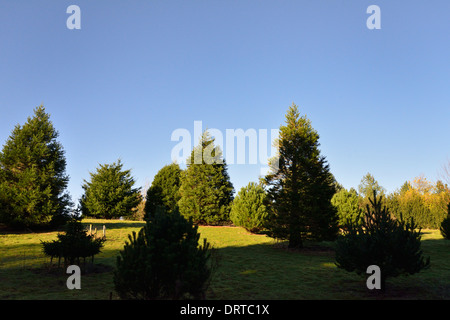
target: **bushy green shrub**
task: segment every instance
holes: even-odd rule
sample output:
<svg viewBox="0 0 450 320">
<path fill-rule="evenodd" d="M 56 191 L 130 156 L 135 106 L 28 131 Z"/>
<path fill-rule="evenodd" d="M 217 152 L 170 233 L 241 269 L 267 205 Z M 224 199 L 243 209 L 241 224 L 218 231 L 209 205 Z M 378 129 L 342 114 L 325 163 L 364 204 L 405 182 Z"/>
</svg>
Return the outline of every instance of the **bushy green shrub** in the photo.
<svg viewBox="0 0 450 320">
<path fill-rule="evenodd" d="M 139 204 L 141 200 L 140 188 L 134 188 L 135 181 L 131 174 L 131 169 L 124 170 L 120 158 L 118 161 L 111 164 L 100 165 L 95 173 L 90 173 L 91 181 L 86 181 L 82 186 L 84 193 L 80 200 L 80 208 L 83 216 L 87 216 L 104 219 L 110 219 L 130 216 Z"/>
<path fill-rule="evenodd" d="M 180 189 L 182 170 L 176 162 L 163 167 L 157 172 L 149 189 L 147 189 L 145 206 L 144 210 L 147 215 L 152 213 L 158 207 L 164 207 L 166 211 L 170 212 L 178 208 L 178 202 L 180 199 L 179 187 Z"/>
<path fill-rule="evenodd" d="M 348 191 L 343 188 L 336 193 L 335 193 L 331 200 L 332 205 L 336 208 L 338 217 L 338 223 L 340 227 L 344 227 L 346 224 L 350 223 L 358 225 L 362 223 L 362 211 L 359 205 L 359 199 L 358 195 L 354 189 Z"/>
<path fill-rule="evenodd" d="M 242 187 L 238 194 L 233 201 L 230 214 L 230 219 L 236 226 L 240 226 L 251 232 L 258 232 L 262 231 L 268 215 L 268 211 L 265 204 L 266 198 L 266 193 L 263 187 L 251 181 L 246 187 Z"/>
<path fill-rule="evenodd" d="M 117 259 L 117 266 L 114 276 L 114 283 L 116 291 L 122 299 L 168 299 L 203 298 L 208 285 L 211 274 L 210 259 L 211 253 L 209 243 L 204 239 L 203 245 L 199 247 L 199 239 L 200 235 L 197 231 L 198 227 L 181 216 L 177 210 L 170 213 L 166 212 L 161 207 L 150 215 L 145 226 L 137 233 L 133 231 Z"/>
<path fill-rule="evenodd" d="M 76 263 L 80 266 L 80 259 L 83 258 L 85 263 L 86 257 L 91 257 L 93 263 L 93 257 L 100 252 L 106 240 L 105 237 L 97 238 L 93 235 L 87 233 L 80 221 L 73 219 L 67 223 L 66 234 L 58 234 L 58 240 L 55 240 L 47 242 L 42 242 L 43 250 L 44 254 L 51 257 L 51 262 L 54 258 L 58 258 L 58 266 L 60 263 L 61 259 L 64 259 L 64 265 L 71 265 Z"/>
</svg>

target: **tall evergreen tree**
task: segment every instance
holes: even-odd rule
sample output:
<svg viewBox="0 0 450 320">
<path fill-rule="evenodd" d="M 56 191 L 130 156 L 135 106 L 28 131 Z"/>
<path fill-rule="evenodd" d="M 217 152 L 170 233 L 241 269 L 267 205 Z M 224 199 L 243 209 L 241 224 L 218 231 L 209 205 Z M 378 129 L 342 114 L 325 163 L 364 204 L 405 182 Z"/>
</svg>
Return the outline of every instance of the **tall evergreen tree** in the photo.
<svg viewBox="0 0 450 320">
<path fill-rule="evenodd" d="M 45 112 L 45 108 L 42 105 L 34 109 L 34 116 L 29 118 L 23 126 L 17 125 L 6 142 L 0 155 L 0 221 L 13 227 L 26 227 L 30 228 L 55 227 L 65 223 L 72 205 L 69 194 L 66 190 L 69 178 L 66 174 L 66 162 L 63 147 L 57 140 L 59 134 L 55 129 L 50 119 L 50 115 Z"/>
<path fill-rule="evenodd" d="M 265 177 L 264 181 L 267 187 L 271 217 L 268 226 L 271 236 L 281 239 L 288 239 L 290 248 L 302 248 L 304 239 L 316 240 L 323 240 L 334 239 L 338 233 L 336 209 L 331 205 L 331 199 L 336 191 L 334 178 L 324 157 L 320 155 L 317 131 L 312 128 L 310 120 L 305 116 L 300 116 L 297 105 L 293 104 L 286 113 L 286 125 L 281 126 L 278 141 L 278 162 L 277 166 L 271 165 L 271 172 Z"/>
<path fill-rule="evenodd" d="M 214 140 L 206 130 L 201 137 L 199 145 L 194 148 L 187 162 L 187 167 L 182 176 L 181 181 L 180 193 L 181 197 L 178 203 L 180 212 L 187 219 L 192 218 L 195 224 L 221 224 L 229 221 L 229 215 L 233 198 L 233 186 L 227 172 L 227 167 L 221 151 L 219 147 L 214 146 Z"/>
<path fill-rule="evenodd" d="M 83 215 L 107 219 L 125 217 L 132 214 L 132 210 L 136 208 L 141 201 L 140 188 L 134 188 L 135 181 L 131 174 L 131 170 L 123 170 L 123 165 L 120 159 L 117 163 L 100 165 L 95 173 L 90 173 L 91 181 L 84 181 L 83 188 L 85 192 L 80 200 L 81 211 Z"/>
<path fill-rule="evenodd" d="M 146 214 L 154 213 L 158 207 L 163 207 L 166 212 L 172 212 L 178 208 L 178 202 L 180 198 L 179 190 L 181 182 L 181 177 L 182 171 L 180 167 L 176 162 L 161 168 L 155 176 L 151 185 L 147 192 L 146 197 L 145 210 Z"/>
</svg>

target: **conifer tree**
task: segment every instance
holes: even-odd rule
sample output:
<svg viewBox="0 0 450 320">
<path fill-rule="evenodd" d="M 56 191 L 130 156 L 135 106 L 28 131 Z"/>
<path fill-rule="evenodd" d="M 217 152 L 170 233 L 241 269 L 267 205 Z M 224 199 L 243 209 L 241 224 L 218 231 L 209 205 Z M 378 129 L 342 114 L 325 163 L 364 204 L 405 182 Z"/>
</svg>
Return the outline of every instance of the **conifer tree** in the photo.
<svg viewBox="0 0 450 320">
<path fill-rule="evenodd" d="M 64 260 L 64 266 L 75 264 L 80 266 L 81 258 L 84 258 L 84 266 L 86 257 L 90 257 L 93 265 L 94 256 L 100 253 L 106 239 L 105 237 L 97 237 L 91 234 L 88 234 L 81 222 L 81 218 L 71 218 L 66 225 L 66 230 L 65 234 L 58 234 L 56 240 L 45 242 L 41 241 L 44 254 L 51 257 L 51 259 L 58 257 L 58 267 L 62 257 Z"/>
<path fill-rule="evenodd" d="M 199 145 L 194 148 L 187 162 L 187 167 L 182 176 L 181 181 L 180 193 L 181 197 L 178 203 L 180 212 L 187 219 L 192 218 L 194 223 L 201 224 L 218 225 L 229 221 L 229 216 L 231 205 L 233 198 L 233 186 L 228 175 L 226 163 L 222 156 L 221 148 L 214 146 L 214 140 L 206 130 L 201 137 Z"/>
<path fill-rule="evenodd" d="M 66 162 L 63 147 L 57 140 L 59 134 L 50 120 L 50 116 L 42 105 L 34 109 L 34 116 L 29 118 L 23 126 L 17 125 L 6 142 L 0 155 L 0 221 L 12 227 L 40 228 L 47 227 L 56 227 L 65 223 L 72 205 L 69 194 L 66 190 L 69 178 L 66 174 Z"/>
<path fill-rule="evenodd" d="M 124 217 L 131 215 L 133 210 L 137 207 L 141 200 L 140 188 L 134 188 L 135 181 L 131 174 L 131 170 L 123 170 L 123 163 L 119 160 L 111 164 L 100 165 L 95 173 L 90 173 L 91 181 L 84 181 L 83 188 L 85 192 L 80 200 L 81 213 L 85 216 L 90 216 L 98 218 L 110 219 Z"/>
<path fill-rule="evenodd" d="M 386 279 L 404 274 L 414 274 L 429 267 L 430 263 L 430 259 L 424 257 L 421 248 L 421 231 L 417 227 L 413 219 L 407 222 L 403 220 L 399 220 L 393 219 L 387 207 L 383 206 L 382 195 L 378 199 L 376 190 L 373 190 L 373 200 L 369 198 L 370 205 L 367 205 L 362 225 L 358 225 L 351 223 L 347 226 L 345 234 L 339 237 L 336 243 L 335 249 L 336 255 L 336 265 L 341 268 L 349 272 L 355 272 L 361 275 L 366 273 L 368 266 L 375 265 L 380 268 L 381 276 L 381 290 L 386 291 Z"/>
<path fill-rule="evenodd" d="M 342 188 L 332 197 L 331 202 L 337 209 L 338 219 L 338 223 L 340 227 L 343 227 L 350 222 L 351 223 L 358 224 L 362 223 L 361 215 L 362 211 L 359 205 L 359 199 L 358 195 L 352 187 L 349 192 L 344 188 Z"/>
<path fill-rule="evenodd" d="M 204 298 L 214 266 L 215 258 L 211 256 L 211 248 L 207 240 L 203 238 L 203 245 L 199 244 L 200 235 L 197 226 L 193 224 L 191 220 L 184 219 L 177 210 L 170 213 L 164 212 L 163 208 L 159 207 L 149 216 L 146 225 L 137 233 L 133 232 L 117 259 L 117 267 L 114 273 L 114 281 L 115 289 L 122 299 L 197 299 Z"/>
<path fill-rule="evenodd" d="M 178 208 L 178 202 L 180 198 L 179 190 L 181 182 L 181 178 L 182 170 L 176 162 L 161 168 L 155 176 L 150 187 L 147 192 L 145 206 L 145 212 L 147 215 L 152 213 L 159 207 L 163 207 L 166 212 L 172 212 Z"/>
<path fill-rule="evenodd" d="M 289 248 L 302 248 L 304 240 L 330 240 L 335 238 L 338 232 L 336 210 L 331 203 L 331 199 L 336 191 L 334 178 L 324 157 L 320 155 L 318 139 L 319 135 L 312 127 L 309 119 L 304 116 L 300 116 L 297 105 L 292 104 L 286 115 L 286 125 L 281 126 L 278 141 L 278 150 L 277 165 L 271 164 L 271 171 L 263 180 L 267 188 L 269 202 L 268 204 L 271 216 L 268 224 L 269 234 L 273 237 L 289 241 Z"/>
<path fill-rule="evenodd" d="M 243 227 L 247 230 L 254 233 L 262 231 L 264 228 L 268 214 L 268 211 L 266 207 L 266 192 L 262 186 L 251 181 L 247 186 L 241 188 L 241 189 L 233 201 L 230 214 L 231 221 L 237 226 Z"/>
</svg>

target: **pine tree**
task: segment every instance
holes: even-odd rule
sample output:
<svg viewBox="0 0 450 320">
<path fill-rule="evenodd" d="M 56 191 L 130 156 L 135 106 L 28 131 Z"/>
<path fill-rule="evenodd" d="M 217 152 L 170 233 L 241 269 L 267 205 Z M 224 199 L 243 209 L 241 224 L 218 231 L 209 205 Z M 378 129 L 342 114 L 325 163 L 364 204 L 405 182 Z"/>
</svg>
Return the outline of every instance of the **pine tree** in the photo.
<svg viewBox="0 0 450 320">
<path fill-rule="evenodd" d="M 56 227 L 65 223 L 69 215 L 72 204 L 70 197 L 66 189 L 69 179 L 65 172 L 66 168 L 66 161 L 61 143 L 57 141 L 59 134 L 55 129 L 50 119 L 50 115 L 46 113 L 43 105 L 34 109 L 34 116 L 29 118 L 23 126 L 17 125 L 6 142 L 0 155 L 0 221 L 12 227 L 42 228 L 47 227 Z"/>
<path fill-rule="evenodd" d="M 84 216 L 90 216 L 98 218 L 110 219 L 124 217 L 131 215 L 133 210 L 138 206 L 141 200 L 140 188 L 134 188 L 135 181 L 131 174 L 131 170 L 123 170 L 123 163 L 119 159 L 117 163 L 100 165 L 95 173 L 90 173 L 91 181 L 84 181 L 83 188 L 85 192 L 80 200 L 81 211 Z"/>
<path fill-rule="evenodd" d="M 201 137 L 199 145 L 194 148 L 187 162 L 187 167 L 182 176 L 181 181 L 180 193 L 181 197 L 178 203 L 180 212 L 187 219 L 192 218 L 194 223 L 201 224 L 215 225 L 222 224 L 229 221 L 229 216 L 231 205 L 233 198 L 233 186 L 228 175 L 226 163 L 222 156 L 222 153 L 219 147 L 214 146 L 214 140 L 206 130 Z"/>
<path fill-rule="evenodd" d="M 152 213 L 159 207 L 163 207 L 166 212 L 171 212 L 177 209 L 180 198 L 179 190 L 181 182 L 180 182 L 182 171 L 177 163 L 172 163 L 161 168 L 155 176 L 151 185 L 147 192 L 145 207 L 145 212 L 147 215 Z"/>
<path fill-rule="evenodd" d="M 200 234 L 198 232 L 198 227 L 189 220 L 184 219 L 177 210 L 170 213 L 164 211 L 160 206 L 149 217 L 146 224 L 137 235 L 134 231 L 117 258 L 117 266 L 114 276 L 115 289 L 122 299 L 195 299 L 204 298 L 214 265 L 211 255 L 211 248 L 207 240 L 203 238 L 203 245 L 199 245 Z"/>
<path fill-rule="evenodd" d="M 309 119 L 300 116 L 297 105 L 293 104 L 289 109 L 286 115 L 286 125 L 281 126 L 278 141 L 278 165 L 271 165 L 271 171 L 264 179 L 268 194 L 268 204 L 271 214 L 268 226 L 269 234 L 273 237 L 280 239 L 289 240 L 289 248 L 301 248 L 304 240 L 330 240 L 335 238 L 338 232 L 336 210 L 331 204 L 331 199 L 335 192 L 335 180 L 324 157 L 320 155 L 318 139 L 319 135 L 312 127 Z"/>
<path fill-rule="evenodd" d="M 359 225 L 351 224 L 346 228 L 345 234 L 339 237 L 335 244 L 336 260 L 336 265 L 341 268 L 349 272 L 355 272 L 360 275 L 366 274 L 367 268 L 371 265 L 375 265 L 379 267 L 381 272 L 381 290 L 385 292 L 386 286 L 386 279 L 404 274 L 414 274 L 429 267 L 430 263 L 429 257 L 425 259 L 421 247 L 421 231 L 417 227 L 413 219 L 407 222 L 402 220 L 397 220 L 393 219 L 387 207 L 382 204 L 382 195 L 377 199 L 377 193 L 375 189 L 373 192 L 373 200 L 369 198 L 370 205 L 367 204 L 363 223 Z"/>
<path fill-rule="evenodd" d="M 91 257 L 91 261 L 93 264 L 94 256 L 100 253 L 106 239 L 103 237 L 96 237 L 92 234 L 88 234 L 81 222 L 79 218 L 74 218 L 67 222 L 65 234 L 57 234 L 57 240 L 54 240 L 46 242 L 42 242 L 43 250 L 44 254 L 51 257 L 51 259 L 56 257 L 59 259 L 58 264 L 59 267 L 61 258 L 64 258 L 64 266 L 76 264 L 80 267 L 81 258 L 84 258 L 84 266 L 86 257 Z"/>
</svg>

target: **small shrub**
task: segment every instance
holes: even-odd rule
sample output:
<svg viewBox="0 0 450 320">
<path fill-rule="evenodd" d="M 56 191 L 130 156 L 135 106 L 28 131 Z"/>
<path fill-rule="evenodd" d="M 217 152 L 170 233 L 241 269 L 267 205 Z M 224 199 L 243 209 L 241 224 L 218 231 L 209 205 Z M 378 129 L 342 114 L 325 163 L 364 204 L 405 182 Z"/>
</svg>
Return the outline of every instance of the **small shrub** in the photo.
<svg viewBox="0 0 450 320">
<path fill-rule="evenodd" d="M 338 223 L 341 228 L 350 223 L 353 224 L 358 225 L 362 223 L 362 211 L 359 205 L 359 198 L 354 188 L 349 191 L 344 188 L 335 193 L 331 200 L 332 205 L 336 208 L 338 217 Z"/>
<path fill-rule="evenodd" d="M 209 243 L 204 239 L 203 246 L 199 246 L 199 239 L 200 235 L 197 231 L 198 227 L 181 216 L 177 210 L 168 214 L 164 209 L 160 208 L 150 215 L 145 226 L 137 234 L 133 231 L 117 259 L 117 266 L 114 276 L 115 289 L 121 299 L 165 299 L 204 298 L 211 274 L 209 263 L 211 255 Z"/>
<path fill-rule="evenodd" d="M 263 187 L 251 181 L 246 187 L 242 187 L 235 199 L 233 201 L 230 214 L 231 221 L 237 226 L 243 227 L 247 230 L 254 233 L 262 231 L 264 227 L 265 221 L 268 215 L 268 211 L 265 205 L 266 197 L 266 193 Z"/>
<path fill-rule="evenodd" d="M 55 240 L 47 242 L 41 242 L 43 247 L 43 251 L 45 255 L 50 256 L 52 262 L 54 258 L 58 258 L 58 267 L 60 264 L 61 259 L 64 259 L 64 265 L 71 265 L 76 263 L 80 266 L 80 259 L 83 258 L 85 263 L 86 257 L 91 257 L 93 262 L 94 256 L 99 253 L 106 239 L 104 238 L 96 238 L 92 235 L 88 235 L 81 222 L 75 219 L 73 219 L 67 223 L 66 234 L 58 234 L 58 240 Z"/>
</svg>

